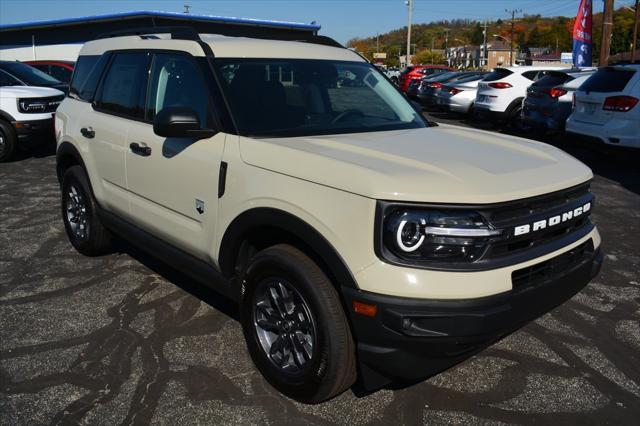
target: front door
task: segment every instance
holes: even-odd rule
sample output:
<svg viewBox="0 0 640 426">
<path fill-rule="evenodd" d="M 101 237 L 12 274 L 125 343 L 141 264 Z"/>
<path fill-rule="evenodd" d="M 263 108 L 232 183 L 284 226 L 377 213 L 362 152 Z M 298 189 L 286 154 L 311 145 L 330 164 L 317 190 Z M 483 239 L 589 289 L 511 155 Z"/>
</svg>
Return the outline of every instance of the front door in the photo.
<svg viewBox="0 0 640 426">
<path fill-rule="evenodd" d="M 157 136 L 153 131 L 152 122 L 157 112 L 168 106 L 181 106 L 193 108 L 199 115 L 202 128 L 212 127 L 213 115 L 210 93 L 204 81 L 202 71 L 193 57 L 179 53 L 156 53 L 153 58 L 147 94 L 146 109 L 146 121 L 131 123 L 128 131 L 127 172 L 128 189 L 130 196 L 131 212 L 137 224 L 170 244 L 204 260 L 211 260 L 211 242 L 214 236 L 218 202 L 218 180 L 225 139 L 224 133 L 220 133 L 211 138 L 197 141 L 190 138 L 168 138 Z"/>
</svg>

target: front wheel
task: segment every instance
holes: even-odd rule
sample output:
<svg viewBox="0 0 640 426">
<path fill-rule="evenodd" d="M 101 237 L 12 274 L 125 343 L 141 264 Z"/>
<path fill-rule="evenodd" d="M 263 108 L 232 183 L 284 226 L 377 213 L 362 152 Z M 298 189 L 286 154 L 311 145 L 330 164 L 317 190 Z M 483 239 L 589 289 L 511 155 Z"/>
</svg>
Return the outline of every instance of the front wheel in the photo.
<svg viewBox="0 0 640 426">
<path fill-rule="evenodd" d="M 309 257 L 293 246 L 281 244 L 261 250 L 251 261 L 245 272 L 245 288 L 242 306 L 242 325 L 250 354 L 256 366 L 271 385 L 290 398 L 306 403 L 317 403 L 331 398 L 343 392 L 353 384 L 356 378 L 355 359 L 355 347 L 350 330 L 338 293 L 322 270 Z"/>
<path fill-rule="evenodd" d="M 15 157 L 17 146 L 17 140 L 16 135 L 11 125 L 4 121 L 0 119 L 0 163 L 5 162 L 11 161 Z"/>
</svg>

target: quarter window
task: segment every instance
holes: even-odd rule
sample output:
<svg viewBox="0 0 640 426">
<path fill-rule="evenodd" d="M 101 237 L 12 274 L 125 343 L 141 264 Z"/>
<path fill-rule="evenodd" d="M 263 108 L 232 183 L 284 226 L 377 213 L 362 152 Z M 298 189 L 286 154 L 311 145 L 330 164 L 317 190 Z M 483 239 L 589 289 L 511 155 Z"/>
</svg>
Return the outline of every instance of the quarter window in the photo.
<svg viewBox="0 0 640 426">
<path fill-rule="evenodd" d="M 197 64 L 189 57 L 185 55 L 167 54 L 161 53 L 155 55 L 152 67 L 149 91 L 147 102 L 147 120 L 152 121 L 157 113 L 166 107 L 173 106 L 191 107 L 199 114 L 201 126 L 209 126 L 209 93 L 202 80 Z"/>
<path fill-rule="evenodd" d="M 118 53 L 114 58 L 103 81 L 97 106 L 101 110 L 119 115 L 124 115 L 133 118 L 144 119 L 144 98 L 146 86 L 149 54 L 145 53 Z"/>
</svg>

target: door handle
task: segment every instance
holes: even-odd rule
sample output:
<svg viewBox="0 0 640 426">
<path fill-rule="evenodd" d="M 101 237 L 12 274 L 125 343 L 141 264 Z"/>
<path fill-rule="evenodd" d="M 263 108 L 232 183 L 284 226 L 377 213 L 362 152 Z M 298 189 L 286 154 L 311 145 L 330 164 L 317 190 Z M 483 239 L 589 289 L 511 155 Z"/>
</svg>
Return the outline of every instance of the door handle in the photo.
<svg viewBox="0 0 640 426">
<path fill-rule="evenodd" d="M 87 138 L 91 139 L 95 137 L 95 132 L 92 127 L 84 127 L 82 128 L 81 129 L 81 134 L 86 138 Z"/>
<path fill-rule="evenodd" d="M 150 147 L 146 146 L 141 146 L 139 143 L 135 142 L 130 144 L 130 148 L 133 153 L 142 156 L 150 156 L 152 151 Z"/>
</svg>

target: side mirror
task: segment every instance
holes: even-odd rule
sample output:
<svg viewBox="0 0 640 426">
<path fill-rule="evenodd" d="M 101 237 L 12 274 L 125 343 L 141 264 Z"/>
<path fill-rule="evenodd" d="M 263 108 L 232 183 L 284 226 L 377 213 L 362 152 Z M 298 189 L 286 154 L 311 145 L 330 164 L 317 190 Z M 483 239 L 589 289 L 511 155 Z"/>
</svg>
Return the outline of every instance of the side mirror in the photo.
<svg viewBox="0 0 640 426">
<path fill-rule="evenodd" d="M 153 130 L 156 135 L 164 137 L 187 138 L 192 138 L 197 140 L 212 137 L 218 132 L 213 129 L 202 129 L 200 123 L 198 114 L 193 108 L 174 106 L 164 108 L 157 113 L 153 125 Z"/>
</svg>

